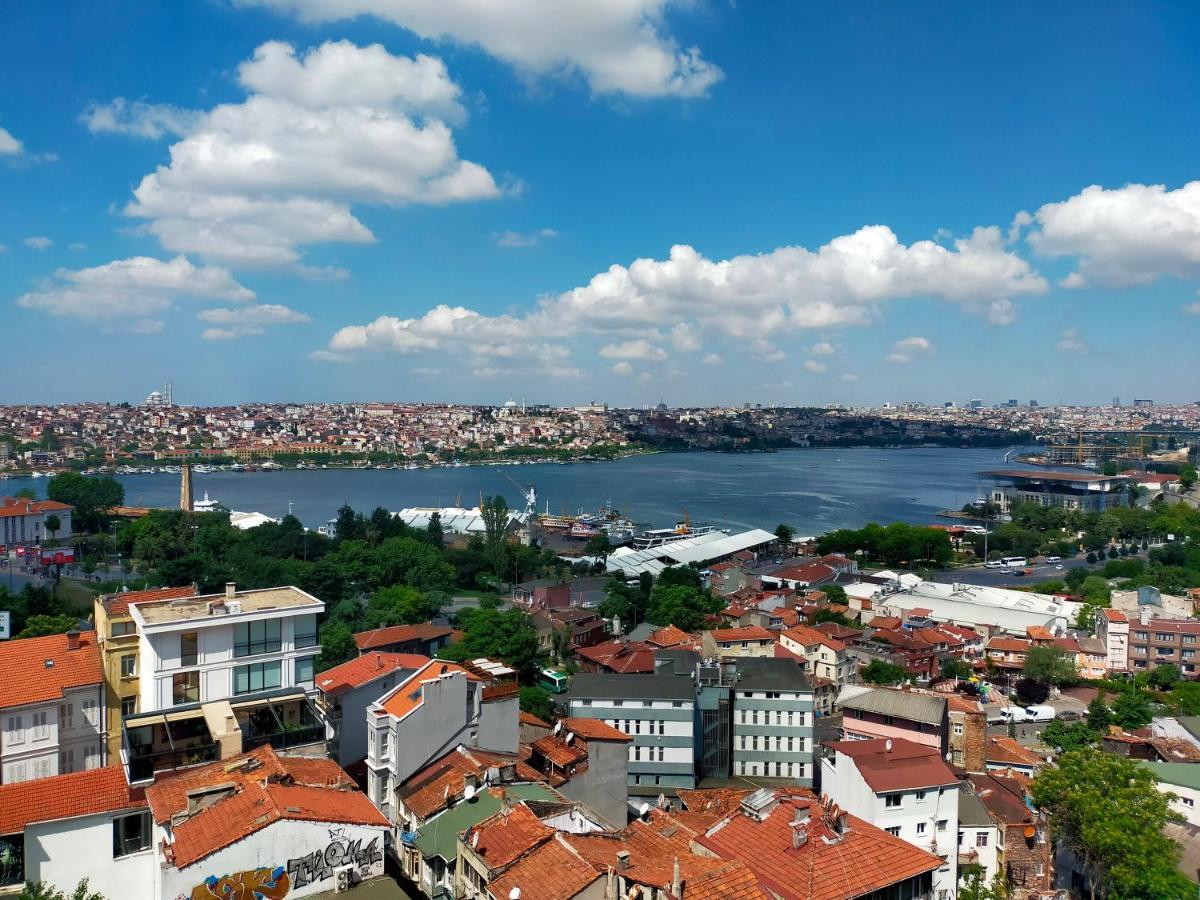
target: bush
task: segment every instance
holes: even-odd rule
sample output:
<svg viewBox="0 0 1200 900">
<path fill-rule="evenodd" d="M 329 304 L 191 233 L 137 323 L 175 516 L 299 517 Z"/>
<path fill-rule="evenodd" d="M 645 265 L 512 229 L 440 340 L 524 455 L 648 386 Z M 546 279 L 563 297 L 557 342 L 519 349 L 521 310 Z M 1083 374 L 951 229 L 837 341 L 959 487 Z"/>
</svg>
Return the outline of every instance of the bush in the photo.
<svg viewBox="0 0 1200 900">
<path fill-rule="evenodd" d="M 1092 564 L 1097 563 L 1097 558 L 1095 552 L 1089 551 L 1086 557 L 1087 563 Z"/>
</svg>

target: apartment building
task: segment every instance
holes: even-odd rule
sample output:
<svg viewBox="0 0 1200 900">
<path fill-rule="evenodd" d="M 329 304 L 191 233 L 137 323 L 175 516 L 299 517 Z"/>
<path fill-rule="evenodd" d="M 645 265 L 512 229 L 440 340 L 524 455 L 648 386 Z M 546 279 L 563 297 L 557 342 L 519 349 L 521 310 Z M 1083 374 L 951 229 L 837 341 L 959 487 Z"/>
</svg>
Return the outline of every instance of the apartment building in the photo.
<svg viewBox="0 0 1200 900">
<path fill-rule="evenodd" d="M 1186 677 L 1195 677 L 1197 673 L 1197 651 L 1200 646 L 1200 620 L 1186 620 L 1151 619 L 1144 610 L 1141 618 L 1130 625 L 1129 648 L 1129 670 L 1134 672 L 1145 671 L 1167 663 L 1175 664 Z"/>
<path fill-rule="evenodd" d="M 776 634 L 761 626 L 751 625 L 750 626 L 710 630 L 703 633 L 702 638 L 703 651 L 706 656 L 717 657 L 773 657 L 776 638 Z"/>
<path fill-rule="evenodd" d="M 328 753 L 343 766 L 363 760 L 367 754 L 367 708 L 398 684 L 429 663 L 430 658 L 419 654 L 406 654 L 371 651 L 317 675 L 317 704 L 332 732 Z"/>
<path fill-rule="evenodd" d="M 941 858 L 942 864 L 933 875 L 933 887 L 935 900 L 951 900 L 957 895 L 958 865 L 958 778 L 935 748 L 902 739 L 869 740 L 833 742 L 827 745 L 833 753 L 822 761 L 822 787 L 829 798 L 849 813 L 871 822 L 888 833 Z"/>
<path fill-rule="evenodd" d="M 1094 628 L 1097 639 L 1104 643 L 1106 654 L 1106 669 L 1109 674 L 1128 672 L 1129 666 L 1129 643 L 1130 621 L 1126 613 L 1108 608 L 1102 608 L 1095 611 Z"/>
<path fill-rule="evenodd" d="M 932 692 L 877 687 L 876 688 L 852 687 L 844 689 L 838 700 L 843 715 L 842 722 L 843 737 L 847 740 L 865 740 L 877 738 L 905 739 L 915 743 L 935 748 L 939 753 L 945 754 L 949 748 L 947 700 Z"/>
<path fill-rule="evenodd" d="M 392 822 L 400 822 L 395 796 L 401 785 L 431 761 L 462 745 L 511 754 L 517 751 L 519 732 L 517 684 L 494 684 L 477 672 L 453 663 L 433 660 L 398 682 L 394 688 L 369 705 L 366 709 L 368 796 Z"/>
<path fill-rule="evenodd" d="M 628 766 L 629 793 L 634 796 L 656 796 L 661 792 L 670 795 L 678 788 L 692 788 L 696 786 L 695 745 L 696 698 L 693 677 L 662 669 L 652 674 L 631 675 L 580 673 L 571 682 L 570 717 L 600 719 L 631 737 Z"/>
<path fill-rule="evenodd" d="M 783 778 L 800 785 L 812 786 L 814 774 L 814 692 L 807 676 L 795 659 L 748 659 L 736 660 L 736 680 L 732 687 L 732 776 Z"/>
<path fill-rule="evenodd" d="M 278 750 L 324 754 L 327 733 L 315 706 L 314 667 L 318 653 L 317 620 L 325 603 L 293 586 L 240 591 L 231 582 L 222 593 L 132 603 L 127 608 L 137 636 L 136 713 L 123 718 L 123 756 L 132 782 L 150 779 L 157 772 L 225 758 L 268 744 Z"/>
<path fill-rule="evenodd" d="M 0 783 L 9 784 L 103 767 L 106 755 L 106 719 L 104 711 L 104 679 L 100 653 L 94 632 L 72 631 L 66 634 L 0 642 Z"/>
<path fill-rule="evenodd" d="M 806 659 L 808 663 L 808 671 L 811 678 L 828 681 L 834 685 L 834 695 L 844 687 L 857 681 L 857 667 L 854 659 L 843 642 L 831 637 L 819 630 L 808 626 L 797 626 L 784 631 L 780 636 L 779 641 L 782 648 Z M 821 714 L 832 712 L 831 703 L 829 708 L 818 708 Z"/>
<path fill-rule="evenodd" d="M 139 670 L 139 640 L 135 624 L 129 610 L 130 604 L 146 601 L 178 599 L 195 595 L 196 591 L 194 585 L 134 592 L 123 592 L 96 597 L 93 605 L 96 636 L 103 660 L 109 760 L 120 759 L 122 739 L 122 718 L 138 713 Z"/>
<path fill-rule="evenodd" d="M 1020 638 L 997 636 L 989 639 L 985 647 L 985 656 L 988 662 L 997 669 L 1006 670 L 1010 672 L 1019 672 L 1024 669 L 1026 657 L 1033 644 L 1031 640 Z"/>
</svg>

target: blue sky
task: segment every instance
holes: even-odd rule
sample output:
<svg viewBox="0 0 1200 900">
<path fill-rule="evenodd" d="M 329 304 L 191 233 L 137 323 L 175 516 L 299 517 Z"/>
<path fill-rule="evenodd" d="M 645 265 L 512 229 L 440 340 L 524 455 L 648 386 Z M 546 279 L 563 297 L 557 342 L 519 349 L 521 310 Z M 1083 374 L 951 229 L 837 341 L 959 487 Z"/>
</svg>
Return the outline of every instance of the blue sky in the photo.
<svg viewBox="0 0 1200 900">
<path fill-rule="evenodd" d="M 25 378 L 0 378 L 0 402 L 138 399 L 170 377 L 182 402 L 371 399 L 644 403 L 940 401 L 974 398 L 1104 403 L 1114 396 L 1194 401 L 1200 328 L 1200 61 L 1200 13 L 1190 4 L 1015 4 L 950 9 L 942 4 L 509 0 L 494 20 L 462 0 L 209 0 L 4 5 L 0 10 L 0 157 L 0 328 L 9 346 L 42 347 Z"/>
</svg>

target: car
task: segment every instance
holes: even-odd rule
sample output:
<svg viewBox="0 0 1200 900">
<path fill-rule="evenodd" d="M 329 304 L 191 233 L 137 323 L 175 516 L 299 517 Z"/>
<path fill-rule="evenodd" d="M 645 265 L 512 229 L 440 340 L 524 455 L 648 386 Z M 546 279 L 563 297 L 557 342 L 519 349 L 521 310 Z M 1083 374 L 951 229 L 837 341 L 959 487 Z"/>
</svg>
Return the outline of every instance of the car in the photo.
<svg viewBox="0 0 1200 900">
<path fill-rule="evenodd" d="M 1029 717 L 1027 711 L 1023 708 L 1015 705 L 1003 708 L 999 712 L 1001 721 L 1005 722 L 1018 723 L 1027 721 Z"/>
<path fill-rule="evenodd" d="M 1056 563 L 1061 562 L 1061 557 L 1056 555 L 1051 556 L 1047 556 L 1045 560 L 1048 563 Z"/>
<path fill-rule="evenodd" d="M 1052 706 L 1046 705 L 1034 705 L 1025 708 L 1026 721 L 1033 722 L 1049 722 L 1054 720 L 1057 716 L 1057 712 Z"/>
<path fill-rule="evenodd" d="M 1012 573 L 1015 577 L 1021 577 L 1026 575 L 1028 573 L 1024 570 L 1018 570 Z"/>
<path fill-rule="evenodd" d="M 1057 718 L 1063 721 L 1075 721 L 1082 720 L 1085 714 L 1077 710 L 1068 709 L 1064 710 L 1058 711 Z"/>
<path fill-rule="evenodd" d="M 985 562 L 985 567 L 991 569 L 997 568 L 1001 568 L 1002 564 L 999 560 L 992 560 Z"/>
<path fill-rule="evenodd" d="M 1012 570 L 1008 568 L 1003 568 L 1000 570 L 1000 574 L 1006 574 L 1004 575 L 1012 574 Z"/>
<path fill-rule="evenodd" d="M 1065 567 L 1061 564 L 1059 564 L 1054 567 L 1055 571 L 1062 571 Z"/>
</svg>

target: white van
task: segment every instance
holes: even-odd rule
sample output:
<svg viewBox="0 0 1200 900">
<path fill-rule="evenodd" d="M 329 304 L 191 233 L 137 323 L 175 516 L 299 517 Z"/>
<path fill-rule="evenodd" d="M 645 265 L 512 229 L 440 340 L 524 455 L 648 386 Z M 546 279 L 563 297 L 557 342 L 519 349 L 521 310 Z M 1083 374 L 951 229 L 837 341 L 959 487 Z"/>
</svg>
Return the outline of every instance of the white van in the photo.
<svg viewBox="0 0 1200 900">
<path fill-rule="evenodd" d="M 1047 705 L 1035 705 L 1026 708 L 1027 721 L 1034 722 L 1049 722 L 1054 720 L 1057 714 L 1055 709 L 1051 706 Z"/>
<path fill-rule="evenodd" d="M 1003 564 L 998 560 L 990 560 L 985 563 L 985 567 L 991 569 L 1000 568 Z"/>
<path fill-rule="evenodd" d="M 1029 717 L 1025 709 L 1016 705 L 1003 708 L 999 712 L 1001 721 L 1008 723 L 1019 723 L 1027 721 Z"/>
<path fill-rule="evenodd" d="M 1046 556 L 1045 561 L 1047 563 L 1056 563 L 1061 562 L 1061 557 L 1056 555 Z"/>
</svg>

